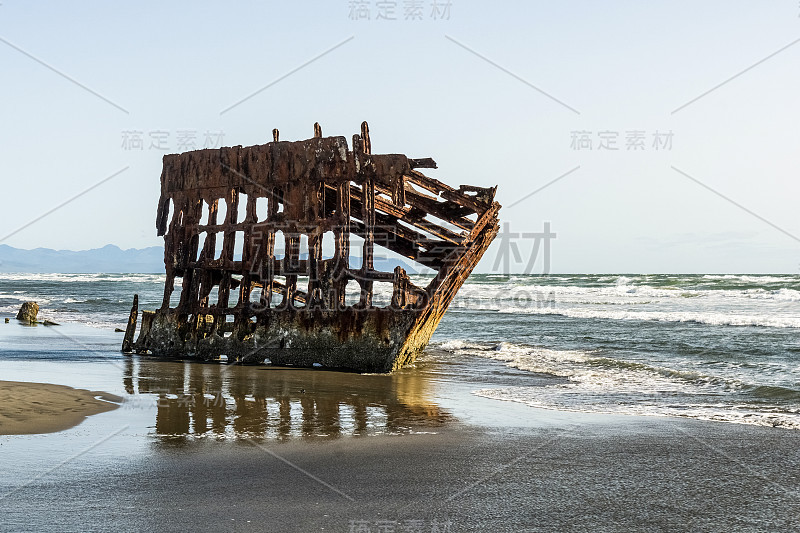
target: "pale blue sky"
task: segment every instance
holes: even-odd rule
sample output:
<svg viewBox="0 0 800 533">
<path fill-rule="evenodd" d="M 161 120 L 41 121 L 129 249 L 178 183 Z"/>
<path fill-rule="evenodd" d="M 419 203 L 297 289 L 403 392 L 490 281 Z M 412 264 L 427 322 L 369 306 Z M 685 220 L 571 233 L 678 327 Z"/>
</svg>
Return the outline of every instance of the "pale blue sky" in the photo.
<svg viewBox="0 0 800 533">
<path fill-rule="evenodd" d="M 162 154 L 179 151 L 179 131 L 195 131 L 197 148 L 205 144 L 205 132 L 224 132 L 224 145 L 267 143 L 275 126 L 284 140 L 310 138 L 314 121 L 320 121 L 324 134 L 352 137 L 362 120 L 369 120 L 374 152 L 436 158 L 440 168 L 429 174 L 451 184 L 497 185 L 502 217 L 513 233 L 542 231 L 545 220 L 558 235 L 552 244 L 551 272 L 800 272 L 800 231 L 797 214 L 800 101 L 800 5 L 795 1 L 641 1 L 489 2 L 451 0 L 449 21 L 431 19 L 431 0 L 423 0 L 423 20 L 404 20 L 405 0 L 397 0 L 396 20 L 376 20 L 376 0 L 369 1 L 371 20 L 351 20 L 349 0 L 290 2 L 49 2 L 2 0 L 0 7 L 0 172 L 4 200 L 0 239 L 123 168 L 127 170 L 1 242 L 12 246 L 86 249 L 113 243 L 125 248 L 159 245 L 154 226 Z M 220 112 L 346 40 L 342 45 L 228 111 Z M 123 131 L 143 131 L 144 150 L 123 148 Z M 570 146 L 573 131 L 589 131 L 593 150 L 577 150 Z M 616 133 L 618 151 L 597 150 L 600 130 Z M 635 130 L 645 132 L 645 150 L 626 150 L 626 135 Z M 672 148 L 655 150 L 652 145 L 654 133 L 672 131 Z M 166 151 L 150 147 L 150 132 L 167 132 Z M 526 266 L 532 242 L 520 242 L 521 263 L 510 265 L 518 272 Z M 491 271 L 499 246 L 493 246 L 478 270 Z M 674 113 L 676 109 L 753 65 L 748 71 Z M 514 206 L 516 201 L 576 167 L 580 168 Z M 699 183 L 743 206 L 737 207 Z"/>
</svg>

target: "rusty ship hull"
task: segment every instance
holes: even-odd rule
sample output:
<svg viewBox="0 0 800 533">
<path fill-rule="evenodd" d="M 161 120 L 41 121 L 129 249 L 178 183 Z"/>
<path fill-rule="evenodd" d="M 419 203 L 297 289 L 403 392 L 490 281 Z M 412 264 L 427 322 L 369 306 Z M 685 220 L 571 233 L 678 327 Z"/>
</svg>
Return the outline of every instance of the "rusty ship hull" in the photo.
<svg viewBox="0 0 800 533">
<path fill-rule="evenodd" d="M 418 168 L 437 168 L 432 158 L 413 159 L 401 154 L 373 154 L 366 121 L 349 148 L 345 137 L 323 137 L 318 123 L 311 139 L 293 142 L 279 141 L 276 129 L 271 144 L 192 151 L 164 156 L 156 228 L 164 238 L 166 279 L 162 306 L 154 311 L 142 311 L 139 331 L 138 297 L 134 302 L 121 351 L 173 358 L 219 359 L 225 355 L 230 362 L 326 367 L 362 372 L 390 372 L 413 362 L 429 341 L 445 311 L 498 232 L 498 203 L 494 201 L 495 188 L 464 186 L 454 188 L 421 173 Z M 390 272 L 375 270 L 375 248 L 388 250 L 428 268 L 435 274 L 425 287 L 415 285 L 400 265 Z M 391 284 L 391 301 L 379 306 L 374 301 L 376 284 Z M 358 246 L 358 265 L 353 265 L 354 246 Z M 324 242 L 332 242 L 333 249 L 324 254 Z"/>
</svg>

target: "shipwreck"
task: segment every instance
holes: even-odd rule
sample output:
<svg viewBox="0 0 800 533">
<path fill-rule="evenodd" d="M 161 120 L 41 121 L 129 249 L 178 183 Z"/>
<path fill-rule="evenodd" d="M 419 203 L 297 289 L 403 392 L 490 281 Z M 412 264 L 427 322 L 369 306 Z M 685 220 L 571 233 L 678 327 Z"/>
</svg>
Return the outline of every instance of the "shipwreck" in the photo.
<svg viewBox="0 0 800 533">
<path fill-rule="evenodd" d="M 451 186 L 424 175 L 417 169 L 438 167 L 432 158 L 414 159 L 401 154 L 373 154 L 367 122 L 363 123 L 350 148 L 344 136 L 323 137 L 319 124 L 314 125 L 314 138 L 293 142 L 279 141 L 279 130 L 273 130 L 273 142 L 248 147 L 236 146 L 192 151 L 164 156 L 156 224 L 158 235 L 164 237 L 165 286 L 162 306 L 154 311 L 142 310 L 138 337 L 134 340 L 139 316 L 137 295 L 134 300 L 121 351 L 182 359 L 218 360 L 225 356 L 229 362 L 323 367 L 364 372 L 390 372 L 412 362 L 427 344 L 447 308 L 498 232 L 499 205 L 494 199 L 496 187 Z M 385 249 L 424 266 L 430 274 L 425 287 L 416 285 L 401 265 L 388 272 L 376 269 L 375 251 Z"/>
</svg>

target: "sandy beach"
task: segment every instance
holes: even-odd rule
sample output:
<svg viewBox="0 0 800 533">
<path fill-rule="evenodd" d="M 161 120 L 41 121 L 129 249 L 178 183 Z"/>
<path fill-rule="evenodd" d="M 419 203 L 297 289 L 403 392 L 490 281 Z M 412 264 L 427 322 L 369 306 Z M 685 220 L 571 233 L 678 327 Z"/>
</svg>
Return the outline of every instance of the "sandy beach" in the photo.
<svg viewBox="0 0 800 533">
<path fill-rule="evenodd" d="M 426 531 L 793 531 L 797 529 L 800 433 L 794 430 L 678 418 L 600 415 L 546 410 L 474 396 L 471 391 L 525 378 L 530 387 L 542 386 L 538 379 L 496 363 L 471 371 L 464 360 L 444 364 L 423 360 L 415 367 L 390 376 L 347 374 L 313 370 L 172 362 L 137 356 L 123 358 L 116 350 L 118 335 L 70 325 L 57 332 L 12 326 L 2 329 L 5 357 L 0 363 L 3 378 L 17 381 L 23 374 L 88 390 L 104 390 L 125 399 L 120 408 L 90 416 L 73 428 L 50 434 L 1 436 L 0 531 L 137 531 Z M 61 386 L 36 388 L 38 401 L 50 394 L 64 394 Z M 91 394 L 73 390 L 89 406 Z"/>
<path fill-rule="evenodd" d="M 457 425 L 444 431 L 365 438 L 287 440 L 283 442 L 244 437 L 230 442 L 149 439 L 149 449 L 130 454 L 120 442 L 143 437 L 122 432 L 89 456 L 18 489 L 19 481 L 3 479 L 1 507 L 6 531 L 41 531 L 58 524 L 61 531 L 380 531 L 416 527 L 418 531 L 796 531 L 799 506 L 796 490 L 798 437 L 795 432 L 721 424 L 666 420 L 584 421 L 567 417 L 563 425 L 525 429 Z M 55 453 L 49 460 L 54 463 L 62 458 Z M 110 435 L 116 426 L 103 429 Z"/>
<path fill-rule="evenodd" d="M 11 435 L 49 433 L 65 430 L 82 422 L 88 416 L 116 409 L 122 398 L 105 393 L 75 389 L 67 386 L 37 383 L 0 381 L 0 435 Z"/>
</svg>

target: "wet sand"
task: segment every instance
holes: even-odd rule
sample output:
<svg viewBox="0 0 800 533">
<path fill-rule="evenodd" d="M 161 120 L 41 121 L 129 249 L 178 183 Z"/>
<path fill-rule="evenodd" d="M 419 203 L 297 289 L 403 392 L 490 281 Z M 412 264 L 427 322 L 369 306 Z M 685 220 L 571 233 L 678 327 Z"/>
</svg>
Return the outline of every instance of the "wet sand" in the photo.
<svg viewBox="0 0 800 533">
<path fill-rule="evenodd" d="M 86 417 L 115 409 L 122 398 L 105 393 L 76 389 L 67 386 L 37 383 L 0 381 L 0 435 L 36 434 L 58 432 L 80 424 Z"/>
<path fill-rule="evenodd" d="M 255 439 L 221 443 L 205 441 L 188 445 L 156 440 L 148 452 L 131 457 L 116 453 L 114 459 L 86 459 L 21 488 L 0 502 L 5 531 L 40 531 L 59 523 L 60 531 L 389 531 L 416 524 L 420 531 L 549 531 L 797 531 L 800 502 L 797 491 L 799 440 L 795 432 L 681 420 L 631 420 L 624 424 L 570 424 L 561 428 L 516 430 L 460 427 L 436 433 L 311 441 L 295 440 L 276 442 Z M 14 484 L 3 480 L 0 492 L 15 491 Z"/>
<path fill-rule="evenodd" d="M 90 417 L 77 427 L 57 433 L 0 437 L 0 531 L 329 531 L 340 532 L 583 531 L 800 531 L 800 431 L 674 418 L 623 417 L 549 411 L 473 396 L 471 390 L 513 384 L 537 387 L 547 379 L 511 369 L 494 360 L 423 358 L 416 367 L 390 376 L 366 376 L 310 370 L 157 361 L 143 356 L 124 357 L 118 354 L 118 336 L 79 328 L 34 332 L 1 328 L 0 374 L 7 380 L 33 376 L 42 381 L 59 381 L 79 388 L 107 390 L 126 399 L 119 409 Z"/>
</svg>

